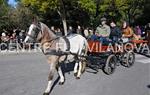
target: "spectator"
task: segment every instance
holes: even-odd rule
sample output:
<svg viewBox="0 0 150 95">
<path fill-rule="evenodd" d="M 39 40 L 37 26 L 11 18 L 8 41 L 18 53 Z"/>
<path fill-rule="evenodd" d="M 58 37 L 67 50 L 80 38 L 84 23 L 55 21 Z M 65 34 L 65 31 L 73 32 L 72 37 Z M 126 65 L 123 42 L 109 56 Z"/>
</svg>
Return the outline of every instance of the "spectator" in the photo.
<svg viewBox="0 0 150 95">
<path fill-rule="evenodd" d="M 84 31 L 84 37 L 88 39 L 89 37 L 89 33 L 88 28 L 85 28 Z"/>
<path fill-rule="evenodd" d="M 73 28 L 71 27 L 73 26 L 69 26 L 68 33 L 67 35 L 73 34 L 74 32 Z"/>
<path fill-rule="evenodd" d="M 142 31 L 139 25 L 138 24 L 135 28 L 135 34 L 137 35 L 138 39 L 140 39 L 142 34 Z"/>
<path fill-rule="evenodd" d="M 19 39 L 21 43 L 23 42 L 26 36 L 25 37 L 25 32 L 26 31 L 22 30 L 21 31 L 19 34 Z"/>
<path fill-rule="evenodd" d="M 1 41 L 4 42 L 8 42 L 9 40 L 8 35 L 7 37 L 6 33 L 3 32 L 1 36 Z"/>
<path fill-rule="evenodd" d="M 16 34 L 16 42 L 20 43 L 19 33 L 22 31 L 18 28 L 14 31 Z"/>
<path fill-rule="evenodd" d="M 90 37 L 94 34 L 94 30 L 93 29 L 89 29 L 89 37 Z"/>
<path fill-rule="evenodd" d="M 54 33 L 55 33 L 55 27 L 53 26 L 52 25 L 50 30 Z"/>
<path fill-rule="evenodd" d="M 141 26 L 141 38 L 144 39 L 145 39 L 146 35 L 145 34 L 145 30 L 146 26 Z"/>
<path fill-rule="evenodd" d="M 82 30 L 81 26 L 78 26 L 76 32 L 77 30 L 77 34 L 79 34 L 83 36 Z"/>
<path fill-rule="evenodd" d="M 16 43 L 16 33 L 14 31 L 12 35 L 10 38 L 10 43 Z"/>
<path fill-rule="evenodd" d="M 60 29 L 61 28 L 57 28 L 55 31 L 56 35 L 58 36 L 62 36 L 63 35 Z"/>
<path fill-rule="evenodd" d="M 1 41 L 3 44 L 1 46 L 1 50 L 6 50 L 7 49 L 8 50 L 9 37 L 6 35 L 7 34 L 3 32 L 1 35 Z"/>
<path fill-rule="evenodd" d="M 146 34 L 146 39 L 148 42 L 149 48 L 150 46 L 150 24 L 149 22 L 145 30 Z"/>
</svg>

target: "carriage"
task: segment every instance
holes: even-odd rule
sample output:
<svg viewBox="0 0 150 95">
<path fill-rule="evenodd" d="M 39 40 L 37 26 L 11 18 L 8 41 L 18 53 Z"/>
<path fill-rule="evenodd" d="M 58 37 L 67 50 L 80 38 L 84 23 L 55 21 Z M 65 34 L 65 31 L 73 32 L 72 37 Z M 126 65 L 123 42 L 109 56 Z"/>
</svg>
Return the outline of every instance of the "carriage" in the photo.
<svg viewBox="0 0 150 95">
<path fill-rule="evenodd" d="M 64 84 L 65 80 L 65 78 L 61 69 L 61 67 L 60 63 L 64 63 L 65 61 L 70 59 L 74 59 L 75 63 L 73 70 L 76 79 L 80 79 L 82 73 L 85 69 L 85 65 L 84 64 L 88 62 L 88 67 L 90 67 L 98 72 L 98 71 L 101 67 L 105 74 L 112 74 L 115 70 L 117 65 L 120 64 L 126 67 L 130 67 L 134 64 L 135 60 L 135 55 L 133 50 L 137 47 L 135 45 L 140 43 L 144 43 L 144 41 L 137 41 L 133 40 L 126 43 L 124 43 L 121 41 L 117 42 L 117 44 L 111 44 L 113 45 L 106 44 L 102 44 L 98 41 L 87 40 L 82 36 L 78 34 L 73 34 L 70 36 L 61 37 L 57 37 L 48 27 L 48 26 L 43 23 L 35 21 L 29 28 L 29 30 L 26 37 L 24 41 L 24 43 L 31 42 L 29 41 L 33 42 L 35 41 L 41 43 L 42 53 L 46 56 L 50 69 L 49 68 L 48 84 L 45 91 L 43 95 L 49 95 L 51 88 L 53 77 L 56 69 L 60 78 L 59 80 L 59 84 Z"/>
<path fill-rule="evenodd" d="M 124 43 L 123 41 L 120 41 L 116 44 L 102 44 L 98 41 L 88 40 L 89 47 L 88 54 L 88 67 L 90 67 L 91 68 L 97 72 L 98 72 L 99 69 L 102 69 L 104 73 L 108 75 L 113 74 L 117 66 L 121 65 L 120 64 L 125 67 L 129 68 L 130 67 L 134 64 L 135 60 L 135 53 L 134 53 L 136 48 L 140 46 L 141 44 L 143 45 L 148 42 L 147 41 L 141 40 L 132 40 Z"/>
</svg>

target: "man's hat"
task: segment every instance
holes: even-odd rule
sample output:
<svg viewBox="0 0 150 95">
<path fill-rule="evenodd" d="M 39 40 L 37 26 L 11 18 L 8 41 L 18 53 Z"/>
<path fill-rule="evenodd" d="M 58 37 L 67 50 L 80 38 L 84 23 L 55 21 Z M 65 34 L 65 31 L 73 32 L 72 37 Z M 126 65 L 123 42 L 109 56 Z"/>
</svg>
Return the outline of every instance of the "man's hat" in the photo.
<svg viewBox="0 0 150 95">
<path fill-rule="evenodd" d="M 104 16 L 102 19 L 101 17 L 101 21 L 106 21 L 107 20 Z"/>
</svg>

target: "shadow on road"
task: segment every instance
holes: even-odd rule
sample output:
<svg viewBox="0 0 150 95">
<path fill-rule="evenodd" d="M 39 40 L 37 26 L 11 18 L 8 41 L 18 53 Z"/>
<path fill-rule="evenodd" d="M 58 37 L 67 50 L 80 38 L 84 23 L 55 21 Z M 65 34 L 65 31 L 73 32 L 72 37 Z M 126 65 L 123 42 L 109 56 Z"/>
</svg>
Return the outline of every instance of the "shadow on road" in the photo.
<svg viewBox="0 0 150 95">
<path fill-rule="evenodd" d="M 74 65 L 75 65 L 73 61 L 72 63 L 66 64 L 61 64 L 61 67 L 64 75 L 65 77 L 65 73 L 69 73 L 70 75 L 70 72 L 74 70 Z M 51 88 L 49 95 L 50 95 L 55 87 L 59 81 L 60 77 L 58 76 L 56 80 L 54 82 Z"/>
<path fill-rule="evenodd" d="M 65 78 L 65 74 L 67 73 L 70 74 L 70 71 L 71 73 L 74 69 L 75 62 L 70 62 L 72 63 L 65 64 L 61 64 L 61 67 Z M 88 71 L 87 69 L 86 72 L 96 74 L 98 73 L 98 70 L 91 66 L 87 66 Z M 50 95 L 55 87 L 59 81 L 60 77 L 58 76 L 56 80 L 54 82 L 51 88 L 49 95 Z M 91 72 L 91 70 L 92 70 L 92 71 Z"/>
<path fill-rule="evenodd" d="M 150 90 L 150 84 L 146 86 L 148 87 L 146 88 L 149 88 Z"/>
<path fill-rule="evenodd" d="M 150 54 L 145 54 L 139 53 L 142 55 L 148 58 L 150 58 Z"/>
<path fill-rule="evenodd" d="M 60 78 L 59 76 L 54 82 L 51 88 L 49 95 L 50 95 L 54 88 L 58 82 Z"/>
</svg>

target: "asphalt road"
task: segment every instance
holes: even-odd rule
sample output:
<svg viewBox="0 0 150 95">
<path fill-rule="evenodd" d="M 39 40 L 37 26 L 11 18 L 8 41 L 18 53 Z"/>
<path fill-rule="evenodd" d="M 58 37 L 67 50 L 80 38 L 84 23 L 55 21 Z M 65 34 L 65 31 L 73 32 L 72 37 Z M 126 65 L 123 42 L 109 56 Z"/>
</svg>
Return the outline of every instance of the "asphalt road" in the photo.
<svg viewBox="0 0 150 95">
<path fill-rule="evenodd" d="M 121 66 L 117 67 L 117 68 L 114 74 L 110 75 L 105 75 L 101 70 L 96 74 L 85 72 L 82 76 L 80 80 L 76 80 L 72 72 L 68 73 L 65 74 L 66 78 L 66 83 L 62 86 L 58 85 L 57 81 L 56 81 L 56 85 L 54 85 L 54 89 L 52 90 L 51 95 L 150 95 L 150 59 L 140 55 L 136 55 L 136 61 L 134 66 L 130 68 L 126 68 Z M 47 79 L 48 71 L 49 67 L 44 56 L 45 55 L 43 55 L 39 53 L 23 53 L 19 54 L 0 54 L 0 95 L 42 95 L 42 94 L 46 87 L 47 83 Z M 57 72 L 55 75 L 55 81 L 57 78 Z"/>
</svg>

